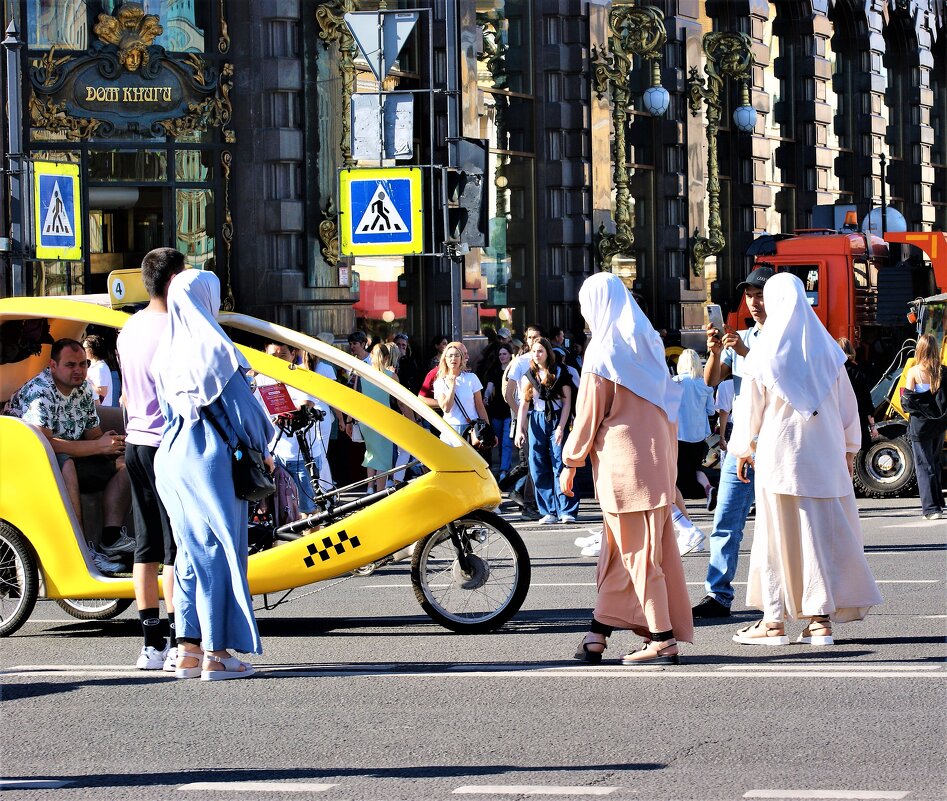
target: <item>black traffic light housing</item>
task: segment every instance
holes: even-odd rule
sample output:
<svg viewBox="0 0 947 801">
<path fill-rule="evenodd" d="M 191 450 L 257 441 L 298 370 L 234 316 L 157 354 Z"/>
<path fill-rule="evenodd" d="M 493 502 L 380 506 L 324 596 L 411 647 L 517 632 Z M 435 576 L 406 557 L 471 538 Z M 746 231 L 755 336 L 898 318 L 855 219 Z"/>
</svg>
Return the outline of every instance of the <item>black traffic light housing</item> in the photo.
<svg viewBox="0 0 947 801">
<path fill-rule="evenodd" d="M 486 247 L 488 243 L 487 198 L 487 162 L 488 140 L 462 139 L 457 142 L 457 167 L 449 167 L 444 170 L 447 200 L 445 242 L 473 247 Z"/>
</svg>

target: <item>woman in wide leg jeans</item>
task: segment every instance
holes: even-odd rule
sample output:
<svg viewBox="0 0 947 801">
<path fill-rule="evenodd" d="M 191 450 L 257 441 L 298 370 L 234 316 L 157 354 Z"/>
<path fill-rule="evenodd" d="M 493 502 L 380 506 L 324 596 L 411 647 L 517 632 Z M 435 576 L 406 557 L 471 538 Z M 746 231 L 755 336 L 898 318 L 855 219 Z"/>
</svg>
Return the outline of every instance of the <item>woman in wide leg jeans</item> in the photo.
<svg viewBox="0 0 947 801">
<path fill-rule="evenodd" d="M 575 519 L 570 500 L 559 489 L 557 477 L 562 467 L 562 449 L 572 401 L 568 374 L 565 370 L 557 368 L 555 354 L 549 341 L 543 337 L 532 344 L 530 371 L 521 379 L 520 394 L 523 401 L 520 405 L 515 443 L 518 448 L 528 439 L 528 460 L 539 512 L 543 515 L 538 524 L 545 525 L 557 522 L 574 523 Z"/>
</svg>

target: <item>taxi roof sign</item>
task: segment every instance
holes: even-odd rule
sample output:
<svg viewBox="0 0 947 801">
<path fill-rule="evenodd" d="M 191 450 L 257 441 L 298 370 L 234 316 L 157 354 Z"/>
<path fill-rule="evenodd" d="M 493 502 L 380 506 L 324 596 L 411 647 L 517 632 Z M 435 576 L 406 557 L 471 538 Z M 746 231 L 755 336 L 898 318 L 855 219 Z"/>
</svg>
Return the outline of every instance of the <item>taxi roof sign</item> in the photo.
<svg viewBox="0 0 947 801">
<path fill-rule="evenodd" d="M 149 302 L 150 298 L 143 282 L 140 269 L 123 269 L 110 272 L 107 280 L 108 292 L 111 306 L 118 307 Z"/>
<path fill-rule="evenodd" d="M 343 169 L 340 173 L 340 251 L 342 255 L 356 255 L 371 256 L 420 254 L 423 250 L 422 174 L 420 168 L 412 167 L 393 168 Z"/>
<path fill-rule="evenodd" d="M 35 258 L 41 260 L 55 260 L 74 261 L 83 259 L 82 240 L 81 198 L 78 165 L 53 162 L 33 161 L 33 181 L 35 240 Z"/>
</svg>

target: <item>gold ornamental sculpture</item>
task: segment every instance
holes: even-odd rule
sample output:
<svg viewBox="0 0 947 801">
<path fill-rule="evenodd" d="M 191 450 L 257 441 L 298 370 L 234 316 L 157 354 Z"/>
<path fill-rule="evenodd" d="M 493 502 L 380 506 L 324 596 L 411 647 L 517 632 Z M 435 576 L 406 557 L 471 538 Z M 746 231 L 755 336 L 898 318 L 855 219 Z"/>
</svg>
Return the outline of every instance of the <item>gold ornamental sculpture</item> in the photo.
<svg viewBox="0 0 947 801">
<path fill-rule="evenodd" d="M 148 64 L 150 58 L 148 48 L 156 37 L 164 32 L 156 15 L 145 14 L 143 7 L 137 3 L 125 3 L 111 16 L 103 13 L 99 15 L 97 24 L 93 27 L 93 31 L 101 42 L 117 46 L 118 52 L 118 60 L 127 71 L 134 72 Z"/>
<path fill-rule="evenodd" d="M 86 52 L 78 55 L 59 56 L 55 47 L 31 63 L 29 109 L 32 127 L 62 134 L 69 140 L 129 135 L 140 137 L 180 137 L 201 130 L 220 129 L 223 140 L 229 144 L 235 141 L 234 132 L 229 127 L 232 116 L 231 92 L 233 75 L 233 66 L 226 62 L 215 68 L 196 53 L 171 54 L 153 41 L 164 32 L 157 15 L 145 14 L 141 3 L 125 3 L 112 15 L 100 14 L 93 29 L 97 38 Z"/>
</svg>

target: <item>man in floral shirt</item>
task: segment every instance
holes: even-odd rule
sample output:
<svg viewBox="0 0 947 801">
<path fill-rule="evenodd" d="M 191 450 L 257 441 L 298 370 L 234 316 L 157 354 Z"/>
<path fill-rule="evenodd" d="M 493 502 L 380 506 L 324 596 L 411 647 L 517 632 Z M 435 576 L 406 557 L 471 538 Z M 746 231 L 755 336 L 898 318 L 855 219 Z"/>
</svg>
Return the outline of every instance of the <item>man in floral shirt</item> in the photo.
<svg viewBox="0 0 947 801">
<path fill-rule="evenodd" d="M 134 552 L 134 541 L 123 532 L 123 524 L 130 507 L 129 485 L 124 465 L 125 436 L 114 431 L 103 432 L 87 377 L 88 362 L 82 345 L 74 339 L 60 339 L 53 344 L 49 366 L 19 389 L 9 401 L 8 413 L 38 427 L 48 439 L 57 459 L 69 497 L 81 527 L 82 521 L 80 492 L 104 491 L 103 505 L 104 517 L 101 554 L 93 550 L 94 562 L 104 572 L 114 572 L 121 567 L 121 559 Z"/>
</svg>

